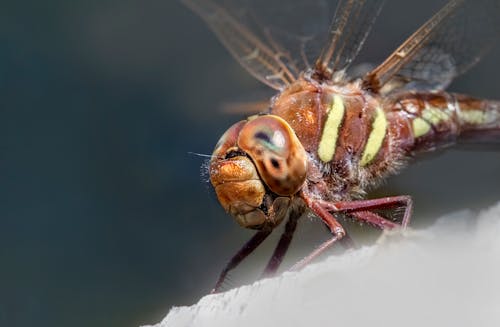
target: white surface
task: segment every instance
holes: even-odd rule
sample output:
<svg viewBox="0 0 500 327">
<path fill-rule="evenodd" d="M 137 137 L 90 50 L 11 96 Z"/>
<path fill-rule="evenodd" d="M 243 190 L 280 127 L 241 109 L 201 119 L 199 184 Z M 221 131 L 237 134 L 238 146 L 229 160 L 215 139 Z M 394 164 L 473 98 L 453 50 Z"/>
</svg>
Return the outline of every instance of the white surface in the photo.
<svg viewBox="0 0 500 327">
<path fill-rule="evenodd" d="M 399 234 L 387 234 L 376 245 L 349 252 L 340 256 L 333 256 L 320 263 L 313 264 L 296 273 L 286 273 L 276 278 L 264 280 L 220 294 L 206 296 L 193 306 L 172 308 L 164 320 L 154 327 L 212 326 L 368 326 L 500 326 L 500 203 L 493 207 L 480 213 L 461 212 L 441 218 L 435 225 L 425 231 L 407 231 L 403 237 Z"/>
</svg>

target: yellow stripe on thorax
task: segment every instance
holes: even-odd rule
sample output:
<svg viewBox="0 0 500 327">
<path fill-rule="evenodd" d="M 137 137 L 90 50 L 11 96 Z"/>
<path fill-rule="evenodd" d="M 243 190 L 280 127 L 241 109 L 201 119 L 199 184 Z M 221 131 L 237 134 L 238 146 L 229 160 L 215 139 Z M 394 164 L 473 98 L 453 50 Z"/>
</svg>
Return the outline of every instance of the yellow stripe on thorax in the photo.
<svg viewBox="0 0 500 327">
<path fill-rule="evenodd" d="M 345 113 L 345 108 L 344 103 L 342 97 L 338 95 L 334 95 L 333 101 L 328 109 L 327 116 L 323 129 L 318 149 L 318 155 L 321 161 L 326 162 L 331 161 L 335 153 L 336 146 L 339 134 L 339 129 Z"/>
<path fill-rule="evenodd" d="M 360 163 L 361 166 L 366 166 L 374 159 L 376 155 L 380 150 L 382 146 L 387 130 L 387 120 L 384 112 L 381 107 L 376 107 L 376 115 L 374 120 L 372 124 L 372 129 L 371 131 L 364 149 Z"/>
</svg>

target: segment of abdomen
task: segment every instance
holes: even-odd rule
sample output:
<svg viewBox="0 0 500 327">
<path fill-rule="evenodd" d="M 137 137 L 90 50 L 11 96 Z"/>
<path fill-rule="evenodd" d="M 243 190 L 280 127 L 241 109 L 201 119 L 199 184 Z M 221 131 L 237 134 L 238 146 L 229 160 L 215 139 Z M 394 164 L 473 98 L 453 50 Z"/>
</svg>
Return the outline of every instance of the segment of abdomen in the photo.
<svg viewBox="0 0 500 327">
<path fill-rule="evenodd" d="M 388 115 L 397 115 L 399 120 L 406 121 L 408 132 L 404 133 L 407 139 L 408 151 L 415 153 L 418 152 L 434 150 L 451 145 L 462 139 L 467 139 L 473 141 L 493 141 L 500 136 L 500 102 L 475 99 L 464 95 L 444 93 L 410 93 L 396 101 L 392 109 L 388 111 Z"/>
<path fill-rule="evenodd" d="M 462 95 L 455 95 L 458 108 L 458 114 L 461 125 L 460 141 L 467 141 L 481 143 L 488 143 L 492 142 L 500 144 L 500 101 L 483 100 L 477 99 Z"/>
</svg>

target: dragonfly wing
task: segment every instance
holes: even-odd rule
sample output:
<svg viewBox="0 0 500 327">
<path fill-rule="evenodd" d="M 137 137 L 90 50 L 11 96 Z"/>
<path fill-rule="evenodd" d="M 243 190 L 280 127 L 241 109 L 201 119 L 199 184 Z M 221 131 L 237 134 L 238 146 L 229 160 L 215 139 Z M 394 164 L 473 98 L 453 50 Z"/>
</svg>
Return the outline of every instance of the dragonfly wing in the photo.
<svg viewBox="0 0 500 327">
<path fill-rule="evenodd" d="M 241 23 L 238 18 L 225 8 L 209 0 L 181 0 L 184 4 L 195 12 L 204 19 L 220 40 L 238 62 L 257 79 L 275 89 L 280 89 L 289 84 L 297 77 L 288 68 L 281 59 L 279 54 L 274 51 L 246 26 Z"/>
<path fill-rule="evenodd" d="M 335 72 L 339 72 L 341 77 L 360 51 L 375 21 L 383 6 L 384 0 L 341 0 L 338 3 L 330 29 L 330 38 L 326 44 L 316 62 L 316 72 L 326 77 L 331 77 Z"/>
<path fill-rule="evenodd" d="M 496 0 L 477 0 L 473 1 L 461 0 L 451 0 L 437 13 L 410 37 L 379 66 L 367 74 L 364 78 L 365 87 L 370 89 L 387 93 L 400 89 L 410 90 L 414 89 L 437 90 L 444 90 L 454 78 L 471 68 L 492 46 L 500 35 L 500 2 Z"/>
<path fill-rule="evenodd" d="M 331 37 L 328 27 L 335 12 L 336 1 L 326 0 L 291 0 L 287 1 L 269 0 L 180 0 L 205 20 L 225 46 L 244 68 L 261 81 L 275 89 L 281 89 L 298 77 L 301 72 L 314 67 L 315 62 L 324 46 Z"/>
</svg>

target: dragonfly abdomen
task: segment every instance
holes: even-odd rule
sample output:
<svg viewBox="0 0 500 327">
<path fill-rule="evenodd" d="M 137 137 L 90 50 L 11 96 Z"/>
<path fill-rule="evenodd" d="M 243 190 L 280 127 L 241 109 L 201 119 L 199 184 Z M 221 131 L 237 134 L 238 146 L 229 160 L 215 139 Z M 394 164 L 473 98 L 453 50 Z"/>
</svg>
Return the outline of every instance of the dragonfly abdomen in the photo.
<svg viewBox="0 0 500 327">
<path fill-rule="evenodd" d="M 396 101 L 391 111 L 405 118 L 409 122 L 411 132 L 408 136 L 408 144 L 414 143 L 407 150 L 413 153 L 435 150 L 452 145 L 463 139 L 483 141 L 500 138 L 500 103 L 494 101 L 480 100 L 468 96 L 441 92 L 442 93 L 409 93 Z"/>
<path fill-rule="evenodd" d="M 463 95 L 455 95 L 457 106 L 457 111 L 461 126 L 460 141 L 474 142 L 479 143 L 488 143 L 492 142 L 496 143 L 500 143 L 500 101 L 482 100 Z"/>
<path fill-rule="evenodd" d="M 434 150 L 455 144 L 460 133 L 461 127 L 461 123 L 458 115 L 457 104 L 454 97 L 450 94 L 444 93 L 408 93 L 396 100 L 391 110 L 403 118 L 407 120 L 410 127 L 408 138 L 412 141 L 408 142 L 411 146 L 406 150 L 411 153 L 415 153 Z"/>
</svg>

